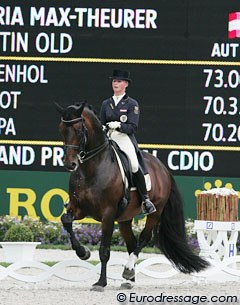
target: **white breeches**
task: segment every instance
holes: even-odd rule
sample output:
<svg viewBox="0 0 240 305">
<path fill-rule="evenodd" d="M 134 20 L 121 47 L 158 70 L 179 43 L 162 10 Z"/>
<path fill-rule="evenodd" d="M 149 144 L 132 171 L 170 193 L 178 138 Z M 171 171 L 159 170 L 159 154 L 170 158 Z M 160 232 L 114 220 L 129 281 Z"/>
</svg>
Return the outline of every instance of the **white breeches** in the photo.
<svg viewBox="0 0 240 305">
<path fill-rule="evenodd" d="M 138 171 L 139 165 L 136 153 L 135 148 L 133 144 L 128 135 L 114 130 L 110 134 L 110 138 L 116 142 L 120 148 L 122 150 L 126 153 L 129 158 L 131 165 L 133 174 L 134 173 L 136 173 Z"/>
</svg>

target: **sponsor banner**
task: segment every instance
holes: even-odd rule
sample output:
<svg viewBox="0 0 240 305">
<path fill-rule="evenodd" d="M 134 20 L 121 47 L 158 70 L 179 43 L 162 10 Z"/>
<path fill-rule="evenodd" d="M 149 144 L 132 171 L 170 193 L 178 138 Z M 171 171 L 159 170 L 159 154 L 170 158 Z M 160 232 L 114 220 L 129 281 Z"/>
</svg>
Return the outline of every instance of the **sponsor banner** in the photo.
<svg viewBox="0 0 240 305">
<path fill-rule="evenodd" d="M 64 203 L 68 202 L 68 187 L 69 173 L 34 172 L 20 171 L 6 171 L 2 170 L 0 173 L 0 215 L 9 215 L 19 217 L 26 215 L 34 218 L 39 217 L 43 220 L 54 221 L 60 221 L 61 216 L 64 211 Z M 195 219 L 196 217 L 196 196 L 200 191 L 218 187 L 222 187 L 233 188 L 239 192 L 240 178 L 202 177 L 187 177 L 175 176 L 176 181 L 182 196 L 184 203 L 185 217 Z M 81 222 L 96 222 L 91 219 L 86 218 Z M 143 218 L 143 215 L 139 214 L 138 219 Z"/>
</svg>

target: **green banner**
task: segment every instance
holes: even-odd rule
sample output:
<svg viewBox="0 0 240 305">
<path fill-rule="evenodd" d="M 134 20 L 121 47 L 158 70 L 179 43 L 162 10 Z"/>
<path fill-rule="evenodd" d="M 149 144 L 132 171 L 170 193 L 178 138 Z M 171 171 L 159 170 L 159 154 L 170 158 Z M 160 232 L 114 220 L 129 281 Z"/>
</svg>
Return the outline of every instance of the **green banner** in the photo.
<svg viewBox="0 0 240 305">
<path fill-rule="evenodd" d="M 64 211 L 64 203 L 68 201 L 68 187 L 69 173 L 59 172 L 40 172 L 18 171 L 3 171 L 0 171 L 0 215 L 8 215 L 20 217 L 27 215 L 34 218 L 38 217 L 42 220 L 53 221 L 59 221 L 61 215 Z M 175 176 L 175 178 L 184 202 L 185 218 L 189 218 L 196 219 L 196 196 L 198 192 L 215 188 L 223 187 L 232 188 L 236 191 L 239 191 L 240 178 L 202 177 L 184 176 Z M 89 219 L 85 219 L 84 222 L 93 222 Z M 139 215 L 140 219 L 143 215 Z"/>
</svg>

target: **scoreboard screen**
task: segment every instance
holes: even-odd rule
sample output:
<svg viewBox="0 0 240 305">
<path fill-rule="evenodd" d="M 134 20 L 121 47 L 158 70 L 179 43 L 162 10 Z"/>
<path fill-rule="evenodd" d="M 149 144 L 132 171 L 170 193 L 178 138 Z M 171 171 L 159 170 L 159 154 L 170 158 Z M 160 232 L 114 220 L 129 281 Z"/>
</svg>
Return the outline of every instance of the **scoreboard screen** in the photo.
<svg viewBox="0 0 240 305">
<path fill-rule="evenodd" d="M 141 114 L 137 137 L 140 147 L 156 155 L 169 169 L 174 175 L 187 176 L 212 176 L 239 177 L 240 125 L 240 86 L 239 82 L 240 48 L 240 14 L 238 5 L 234 1 L 222 0 L 200 1 L 196 0 L 152 1 L 141 0 L 135 1 L 71 1 L 10 1 L 2 0 L 0 4 L 0 168 L 6 170 L 43 171 L 65 171 L 62 163 L 63 151 L 58 128 L 60 117 L 54 106 L 55 101 L 64 106 L 85 100 L 99 112 L 102 100 L 112 95 L 110 76 L 113 69 L 122 69 L 130 71 L 132 80 L 127 93 L 139 102 Z"/>
</svg>

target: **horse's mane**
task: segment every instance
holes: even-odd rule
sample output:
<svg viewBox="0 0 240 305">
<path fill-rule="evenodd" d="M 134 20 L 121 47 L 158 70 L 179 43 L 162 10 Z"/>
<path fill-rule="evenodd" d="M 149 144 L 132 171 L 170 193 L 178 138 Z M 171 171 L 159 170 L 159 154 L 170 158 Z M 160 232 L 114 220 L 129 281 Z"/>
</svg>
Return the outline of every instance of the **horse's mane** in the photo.
<svg viewBox="0 0 240 305">
<path fill-rule="evenodd" d="M 96 111 L 93 106 L 87 103 L 84 105 L 90 110 L 99 118 L 99 117 Z"/>
<path fill-rule="evenodd" d="M 87 103 L 85 103 L 84 109 L 85 111 L 87 107 L 87 113 L 90 114 L 91 118 L 93 118 L 94 122 L 97 121 L 97 123 L 99 123 L 102 127 L 102 124 L 99 116 L 93 106 Z"/>
</svg>

